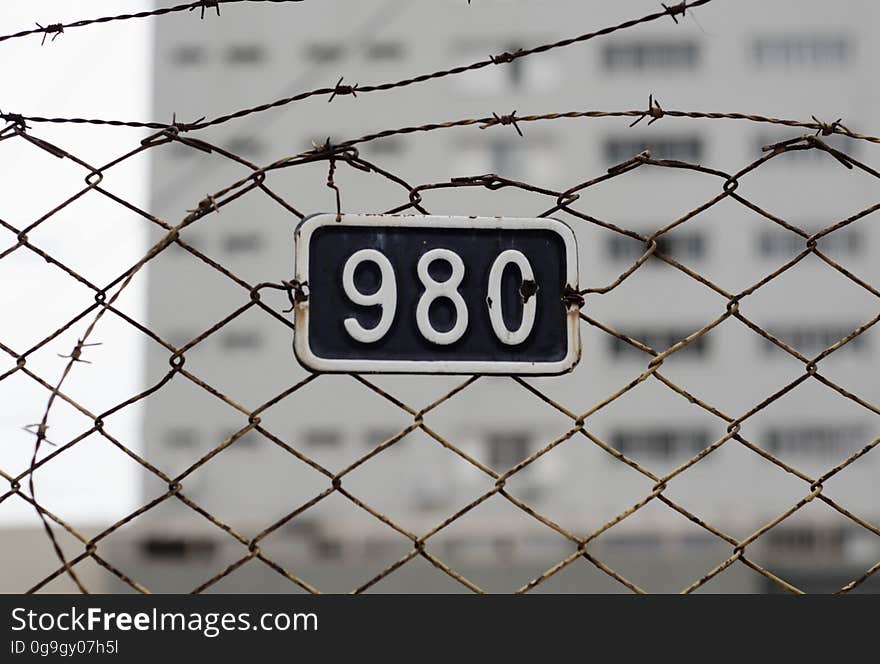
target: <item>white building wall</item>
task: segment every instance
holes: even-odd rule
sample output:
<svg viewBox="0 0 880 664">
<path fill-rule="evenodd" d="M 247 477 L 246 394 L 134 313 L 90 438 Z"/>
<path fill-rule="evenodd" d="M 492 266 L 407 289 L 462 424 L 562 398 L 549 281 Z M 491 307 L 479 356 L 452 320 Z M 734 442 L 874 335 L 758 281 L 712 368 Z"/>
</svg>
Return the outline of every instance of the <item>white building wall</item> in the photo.
<svg viewBox="0 0 880 664">
<path fill-rule="evenodd" d="M 747 1 L 711 4 L 674 24 L 671 19 L 519 61 L 521 82 L 513 82 L 510 65 L 390 91 L 335 99 L 315 98 L 205 130 L 199 137 L 228 146 L 260 164 L 302 151 L 314 140 L 349 138 L 380 129 L 500 113 L 641 108 L 653 92 L 665 108 L 753 112 L 807 120 L 811 114 L 874 134 L 880 93 L 870 82 L 878 47 L 872 31 L 875 3 L 858 1 L 846 13 L 821 3 Z M 474 61 L 493 53 L 570 36 L 655 10 L 656 3 L 485 1 L 325 2 L 285 6 L 224 5 L 222 17 L 167 16 L 156 24 L 155 117 L 191 121 L 337 82 L 367 84 Z M 456 129 L 361 146 L 363 156 L 414 184 L 491 171 L 560 190 L 600 174 L 609 166 L 604 145 L 611 139 L 686 137 L 700 142 L 702 163 L 733 172 L 759 156 L 759 144 L 799 134 L 756 122 L 665 119 L 629 129 L 627 119 L 559 121 L 523 124 L 524 140 L 509 127 Z M 419 431 L 346 476 L 342 486 L 414 532 L 423 532 L 492 487 L 494 482 Z M 412 420 L 349 376 L 322 376 L 262 415 L 263 427 L 335 473 Z M 184 493 L 235 528 L 254 534 L 328 487 L 330 481 L 266 439 L 238 442 L 183 481 Z M 653 484 L 578 434 L 509 482 L 508 490 L 578 534 L 593 530 L 651 492 Z M 809 493 L 808 485 L 733 441 L 672 481 L 665 495 L 736 537 L 743 537 Z M 741 415 L 803 372 L 803 366 L 731 319 L 705 337 L 705 355 L 674 355 L 663 365 L 662 374 L 732 417 Z M 292 356 L 290 330 L 253 309 L 186 354 L 185 368 L 249 410 L 306 377 Z M 826 154 L 812 159 L 786 155 L 743 179 L 737 192 L 793 223 L 819 228 L 876 202 L 877 180 L 844 169 Z M 182 236 L 251 284 L 291 278 L 295 217 L 257 191 L 186 229 Z M 429 427 L 486 464 L 490 435 L 526 433 L 534 451 L 568 430 L 573 423 L 508 379 L 484 378 L 426 417 Z M 622 331 L 695 330 L 726 311 L 723 297 L 664 265 L 648 264 L 608 295 L 588 297 L 585 313 Z M 876 315 L 876 299 L 812 257 L 742 303 L 741 312 L 766 328 L 854 327 Z M 811 380 L 743 424 L 743 436 L 766 446 L 772 429 L 828 427 L 842 438 L 821 455 L 797 443 L 777 453 L 786 461 L 817 476 L 880 434 L 878 417 Z M 188 341 L 249 300 L 247 291 L 174 247 L 149 265 L 149 326 L 174 343 Z M 146 457 L 171 475 L 180 471 L 247 423 L 246 417 L 179 376 L 147 400 Z M 658 229 L 718 193 L 722 181 L 703 175 L 645 168 L 583 193 L 575 208 L 639 232 Z M 696 234 L 705 249 L 680 260 L 731 292 L 746 288 L 796 253 L 761 254 L 762 232 L 774 230 L 771 222 L 727 200 L 677 230 L 672 236 Z M 725 424 L 652 379 L 587 420 L 588 431 L 612 445 L 623 430 L 699 430 L 712 442 L 725 434 Z M 152 211 L 174 224 L 207 193 L 220 189 L 248 171 L 215 155 L 169 146 L 152 151 Z M 582 361 L 573 375 L 529 381 L 574 412 L 582 412 L 633 379 L 648 365 L 646 357 L 614 354 L 610 337 L 584 324 Z M 460 189 L 425 193 L 424 204 L 432 213 L 536 215 L 554 201 L 509 190 Z M 879 335 L 873 331 L 820 364 L 820 371 L 870 403 L 880 402 L 876 372 Z M 325 164 L 274 171 L 267 184 L 305 214 L 334 209 Z M 562 215 L 578 234 L 582 287 L 609 284 L 629 263 L 611 255 L 612 233 Z M 695 44 L 694 67 L 607 70 L 603 48 L 639 43 Z M 549 531 L 497 496 L 450 528 L 448 538 Z M 340 164 L 337 176 L 344 212 L 380 212 L 406 201 L 404 190 Z M 849 54 L 838 62 L 757 63 L 753 43 L 759 39 L 840 39 Z M 878 461 L 870 455 L 829 483 L 828 494 L 867 519 L 879 517 L 875 478 Z M 869 283 L 878 283 L 878 232 L 870 217 L 833 236 L 840 261 Z M 337 495 L 304 514 L 340 536 L 391 531 Z M 372 381 L 418 410 L 464 379 L 453 377 L 373 377 Z M 698 536 L 701 531 L 664 505 L 653 504 L 611 531 L 615 534 L 657 530 Z M 792 524 L 845 524 L 841 516 L 817 502 L 792 519 Z M 689 455 L 633 454 L 657 475 L 672 469 Z M 168 372 L 168 351 L 152 343 L 148 358 L 151 385 Z M 148 514 L 167 520 L 199 518 L 175 500 Z M 254 63 L 230 63 L 232 48 L 260 48 Z M 377 61 L 367 55 L 377 45 L 400 49 L 401 57 Z M 854 156 L 876 164 L 873 146 L 860 143 Z M 320 64 L 309 58 L 315 49 L 343 54 Z M 181 64 L 179 48 L 195 49 L 197 63 Z M 145 500 L 165 490 L 159 481 L 148 479 Z"/>
</svg>

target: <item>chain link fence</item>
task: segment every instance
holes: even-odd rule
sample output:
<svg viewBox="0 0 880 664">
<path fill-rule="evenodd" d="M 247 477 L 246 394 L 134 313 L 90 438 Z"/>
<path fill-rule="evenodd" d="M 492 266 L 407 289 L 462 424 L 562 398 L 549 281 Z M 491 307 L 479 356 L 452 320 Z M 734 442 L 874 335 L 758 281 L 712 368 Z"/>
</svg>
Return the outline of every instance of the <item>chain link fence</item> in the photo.
<svg viewBox="0 0 880 664">
<path fill-rule="evenodd" d="M 823 250 L 823 241 L 878 211 L 879 203 L 809 231 L 754 202 L 741 192 L 740 182 L 789 152 L 826 153 L 846 172 L 876 181 L 880 173 L 831 142 L 838 135 L 869 146 L 880 139 L 851 131 L 840 122 L 800 121 L 737 113 L 708 113 L 665 109 L 652 96 L 646 108 L 621 111 L 579 111 L 520 116 L 515 112 L 379 131 L 355 139 L 327 142 L 263 166 L 194 135 L 200 129 L 313 96 L 335 97 L 380 91 L 496 65 L 657 20 L 677 19 L 704 1 L 671 6 L 647 17 L 557 43 L 492 57 L 473 65 L 372 87 L 338 84 L 208 121 L 153 123 L 2 115 L 8 124 L 0 133 L 0 161 L 4 145 L 11 141 L 77 165 L 85 181 L 80 190 L 31 223 L 18 226 L 0 218 L 0 262 L 17 252 L 32 252 L 46 262 L 46 270 L 59 270 L 94 294 L 94 302 L 29 348 L 8 347 L 0 334 L 0 351 L 14 361 L 14 366 L 0 375 L 0 383 L 18 374 L 44 387 L 46 400 L 42 419 L 29 427 L 34 439 L 31 463 L 22 473 L 0 472 L 8 487 L 0 493 L 0 501 L 26 501 L 38 514 L 60 562 L 55 572 L 30 584 L 33 593 L 65 574 L 83 593 L 89 590 L 76 571 L 83 561 L 93 561 L 138 592 L 151 590 L 107 559 L 101 550 L 108 537 L 167 501 L 178 501 L 240 546 L 240 557 L 193 590 L 202 593 L 247 564 L 264 565 L 307 592 L 322 591 L 276 560 L 261 546 L 267 538 L 335 493 L 411 545 L 410 551 L 352 590 L 363 593 L 416 558 L 424 559 L 469 591 L 483 590 L 431 549 L 438 535 L 487 500 L 504 500 L 571 548 L 569 554 L 515 590 L 528 593 L 579 559 L 584 560 L 633 593 L 644 589 L 598 556 L 592 546 L 598 538 L 653 503 L 671 509 L 728 547 L 729 556 L 710 571 L 697 570 L 685 592 L 693 592 L 737 563 L 749 567 L 783 591 L 802 591 L 749 555 L 755 543 L 813 501 L 821 501 L 867 535 L 880 537 L 880 528 L 828 494 L 827 482 L 867 456 L 880 440 L 865 440 L 862 448 L 819 473 L 806 473 L 745 434 L 742 424 L 793 391 L 815 382 L 871 415 L 880 415 L 879 406 L 822 372 L 822 361 L 860 338 L 880 321 L 874 310 L 865 312 L 863 322 L 816 355 L 808 355 L 743 312 L 743 303 L 803 261 L 813 256 L 869 296 L 880 297 L 879 290 Z M 432 426 L 432 413 L 443 404 L 468 392 L 482 377 L 472 375 L 428 404 L 413 403 L 406 394 L 391 394 L 369 375 L 349 375 L 407 417 L 409 424 L 338 471 L 324 466 L 281 432 L 271 430 L 263 420 L 266 412 L 319 377 L 313 373 L 255 408 L 246 407 L 187 366 L 187 354 L 249 311 L 261 313 L 264 325 L 282 326 L 291 339 L 295 332 L 292 310 L 309 296 L 307 285 L 291 280 L 253 282 L 242 277 L 186 240 L 183 230 L 204 226 L 203 234 L 212 232 L 207 220 L 238 199 L 259 197 L 273 201 L 290 217 L 290 232 L 306 215 L 296 200 L 275 190 L 268 175 L 310 165 L 324 167 L 338 215 L 365 211 L 348 202 L 339 176 L 347 169 L 388 184 L 400 193 L 398 205 L 371 213 L 429 215 L 431 191 L 464 189 L 489 197 L 502 190 L 522 192 L 541 212 L 535 216 L 561 218 L 574 227 L 585 224 L 641 245 L 641 254 L 610 283 L 584 283 L 570 304 L 580 309 L 581 326 L 616 339 L 642 356 L 644 363 L 624 386 L 611 388 L 596 403 L 575 406 L 577 395 L 551 396 L 539 381 L 512 376 L 505 379 L 569 420 L 569 429 L 509 469 L 495 470 Z M 533 123 L 557 122 L 615 117 L 631 124 L 705 120 L 770 124 L 791 130 L 792 137 L 764 147 L 762 155 L 732 173 L 699 163 L 657 158 L 647 149 L 597 174 L 572 174 L 568 188 L 553 190 L 490 173 L 416 184 L 361 154 L 361 147 L 386 138 L 455 130 L 515 132 L 526 138 Z M 247 435 L 258 435 L 323 476 L 326 488 L 250 538 L 187 494 L 187 479 Z M 485 479 L 485 491 L 425 531 L 413 532 L 346 486 L 348 475 L 418 430 L 470 466 Z M 36 472 L 95 434 L 124 453 L 168 488 L 96 535 L 90 536 L 41 504 Z M 652 490 L 591 532 L 574 532 L 541 512 L 509 487 L 510 480 L 565 446 L 590 445 L 649 480 Z M 723 447 L 742 446 L 801 482 L 802 497 L 743 538 L 734 536 L 668 495 L 678 479 Z M 115 434 L 106 419 L 162 390 L 172 381 L 187 381 L 248 421 L 179 474 L 168 474 Z M 700 223 L 700 215 L 724 203 L 737 205 L 787 233 L 801 247 L 795 256 L 740 290 L 730 290 L 664 250 L 664 241 L 674 229 Z M 725 433 L 669 472 L 659 473 L 591 430 L 591 418 L 646 382 L 653 382 L 713 417 Z M 800 365 L 798 376 L 766 393 L 756 393 L 751 408 L 735 413 L 701 395 L 700 383 L 684 384 L 664 372 L 664 364 L 726 321 L 736 321 Z M 181 250 L 230 282 L 241 296 L 227 303 L 227 315 L 184 343 L 167 339 L 116 305 L 138 274 L 171 249 Z M 101 196 L 159 230 L 163 236 L 141 258 L 109 283 L 94 283 L 30 239 L 36 229 L 87 195 Z M 654 347 L 591 313 L 592 302 L 611 297 L 650 262 L 658 261 L 716 295 L 719 315 L 663 347 Z M 109 172 L 165 145 L 212 155 L 244 169 L 246 175 L 208 196 L 193 196 L 193 208 L 178 222 L 161 219 L 116 195 L 102 183 Z M 108 317 L 122 322 L 166 349 L 169 366 L 163 378 L 134 395 L 120 395 L 114 407 L 97 412 L 65 391 L 67 379 L 87 362 L 100 362 L 90 350 Z M 691 209 L 650 235 L 594 216 L 583 202 L 593 190 L 643 170 L 669 171 L 716 183 L 716 194 L 688 205 Z M 34 129 L 41 122 L 82 122 L 150 128 L 156 132 L 106 164 L 89 164 Z M 29 364 L 30 357 L 72 329 L 82 332 L 54 376 L 39 375 Z M 53 411 L 63 401 L 93 423 L 71 440 L 48 440 Z M 82 551 L 69 556 L 57 540 L 61 529 L 80 542 Z M 843 593 L 856 589 L 880 568 L 880 561 L 839 589 Z M 60 24 L 13 35 L 59 35 Z M 284 294 L 290 307 L 279 307 L 266 297 L 271 292 Z M 218 1 L 181 5 L 179 9 L 220 8 Z M 743 478 L 741 491 L 747 496 L 749 478 Z M 348 405 L 339 403 L 340 417 Z"/>
</svg>

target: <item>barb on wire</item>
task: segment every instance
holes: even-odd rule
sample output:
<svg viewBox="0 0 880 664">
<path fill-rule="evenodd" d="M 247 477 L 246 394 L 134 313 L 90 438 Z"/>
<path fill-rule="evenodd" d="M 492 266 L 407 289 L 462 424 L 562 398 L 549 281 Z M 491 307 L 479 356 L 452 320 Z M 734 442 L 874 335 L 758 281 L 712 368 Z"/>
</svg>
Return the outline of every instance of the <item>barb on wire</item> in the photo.
<svg viewBox="0 0 880 664">
<path fill-rule="evenodd" d="M 51 41 L 54 42 L 57 37 L 64 32 L 64 28 L 62 24 L 58 23 L 43 26 L 37 23 L 38 28 L 43 34 L 41 42 L 41 46 L 45 45 L 46 37 L 52 33 L 52 37 Z"/>
<path fill-rule="evenodd" d="M 352 85 L 342 85 L 344 77 L 340 77 L 333 89 L 332 93 L 328 99 L 328 103 L 333 101 L 338 96 L 350 95 L 357 98 L 358 84 Z"/>
<path fill-rule="evenodd" d="M 516 115 L 517 111 L 515 110 L 509 114 L 500 116 L 493 112 L 493 119 L 485 122 L 480 125 L 480 129 L 486 129 L 498 125 L 503 125 L 505 126 L 512 125 L 520 137 L 524 137 L 523 133 L 519 126 Z"/>
<path fill-rule="evenodd" d="M 638 125 L 641 121 L 647 117 L 651 117 L 647 124 L 650 125 L 656 121 L 664 117 L 665 114 L 658 100 L 654 99 L 653 93 L 649 97 L 649 102 L 647 110 L 629 125 L 631 127 Z"/>
<path fill-rule="evenodd" d="M 201 0 L 189 8 L 189 12 L 197 8 L 200 9 L 200 20 L 204 20 L 206 8 L 215 8 L 217 16 L 220 16 L 220 0 Z"/>
</svg>

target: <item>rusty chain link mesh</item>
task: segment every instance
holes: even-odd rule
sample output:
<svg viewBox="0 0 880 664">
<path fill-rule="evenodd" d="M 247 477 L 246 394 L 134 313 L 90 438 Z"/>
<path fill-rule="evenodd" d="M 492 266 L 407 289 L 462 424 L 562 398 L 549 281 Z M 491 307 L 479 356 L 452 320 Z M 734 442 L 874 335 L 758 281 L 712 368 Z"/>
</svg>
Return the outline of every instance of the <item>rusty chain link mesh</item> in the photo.
<svg viewBox="0 0 880 664">
<path fill-rule="evenodd" d="M 263 166 L 187 133 L 217 121 L 189 124 L 139 123 L 160 130 L 109 163 L 93 165 L 39 136 L 28 123 L 46 119 L 3 114 L 8 124 L 0 133 L 0 142 L 15 141 L 81 167 L 85 182 L 83 188 L 28 225 L 19 227 L 0 219 L 2 237 L 15 243 L 0 252 L 0 262 L 15 252 L 33 252 L 47 263 L 46 269 L 59 269 L 94 293 L 94 302 L 29 349 L 11 348 L 0 339 L 0 351 L 15 360 L 15 366 L 0 375 L 0 382 L 19 373 L 44 387 L 47 400 L 42 420 L 30 428 L 36 439 L 30 466 L 18 475 L 0 471 L 9 488 L 0 494 L 0 502 L 22 500 L 37 510 L 59 559 L 58 569 L 29 588 L 34 593 L 65 573 L 84 592 L 89 591 L 76 574 L 79 563 L 90 559 L 139 592 L 150 590 L 102 556 L 102 543 L 112 534 L 165 501 L 179 501 L 241 545 L 240 557 L 193 590 L 203 592 L 248 563 L 265 565 L 309 593 L 321 590 L 274 560 L 260 546 L 267 537 L 335 492 L 410 542 L 412 550 L 354 589 L 361 593 L 419 556 L 471 591 L 482 589 L 432 552 L 432 538 L 488 499 L 502 499 L 570 543 L 571 553 L 517 589 L 527 593 L 581 557 L 632 592 L 644 590 L 591 552 L 591 542 L 653 502 L 675 511 L 729 547 L 729 557 L 708 572 L 698 571 L 684 593 L 696 590 L 737 562 L 747 566 L 788 592 L 802 591 L 749 557 L 749 546 L 814 500 L 821 501 L 860 528 L 880 538 L 880 528 L 840 504 L 825 491 L 826 482 L 860 460 L 880 443 L 877 438 L 818 476 L 803 472 L 742 435 L 742 423 L 809 381 L 816 381 L 846 400 L 878 416 L 880 408 L 822 374 L 821 362 L 877 324 L 877 314 L 814 357 L 806 356 L 741 312 L 741 303 L 811 255 L 875 298 L 880 292 L 821 250 L 819 241 L 880 209 L 876 204 L 810 234 L 739 193 L 740 180 L 786 152 L 824 151 L 850 171 L 880 179 L 880 173 L 826 142 L 828 136 L 841 135 L 872 144 L 879 138 L 853 133 L 839 122 L 799 121 L 744 114 L 664 110 L 652 96 L 647 109 L 620 111 L 583 111 L 524 116 L 514 113 L 379 131 L 356 139 L 324 144 Z M 267 183 L 267 173 L 311 164 L 327 164 L 327 186 L 333 189 L 339 215 L 346 212 L 344 191 L 336 179 L 342 169 L 353 169 L 389 183 L 401 191 L 400 203 L 385 213 L 431 214 L 424 195 L 431 190 L 469 188 L 490 192 L 515 188 L 547 202 L 540 216 L 564 214 L 575 223 L 591 225 L 643 243 L 643 254 L 611 283 L 587 284 L 571 301 L 581 308 L 581 322 L 642 352 L 646 364 L 627 384 L 586 408 L 566 406 L 523 377 L 506 378 L 570 420 L 570 429 L 504 473 L 488 467 L 430 426 L 432 411 L 482 379 L 471 375 L 430 404 L 409 403 L 405 396 L 391 395 L 368 376 L 349 376 L 401 411 L 412 422 L 337 473 L 325 467 L 264 425 L 261 415 L 320 376 L 314 373 L 254 409 L 248 409 L 186 367 L 186 353 L 247 312 L 258 309 L 293 335 L 292 307 L 308 296 L 307 285 L 293 281 L 250 283 L 182 238 L 182 230 L 199 224 L 241 197 L 269 197 L 290 215 L 291 229 L 304 217 L 295 200 L 286 200 Z M 805 129 L 806 133 L 765 147 L 763 155 L 734 173 L 699 164 L 655 158 L 647 150 L 584 181 L 574 178 L 566 190 L 552 190 L 490 174 L 415 185 L 361 155 L 357 147 L 382 138 L 461 127 L 523 134 L 528 123 L 580 118 L 616 118 L 654 122 L 663 118 L 738 120 Z M 326 478 L 326 488 L 249 539 L 186 494 L 188 477 L 245 436 L 255 432 Z M 424 532 L 412 532 L 346 488 L 346 476 L 417 429 L 486 476 L 487 491 Z M 651 481 L 652 491 L 593 531 L 573 533 L 507 490 L 509 479 L 574 439 L 596 447 Z M 95 433 L 167 485 L 167 490 L 91 538 L 40 504 L 34 473 Z M 677 478 L 723 446 L 741 445 L 802 482 L 804 496 L 745 537 L 735 538 L 668 497 L 667 489 Z M 659 249 L 665 235 L 724 201 L 734 202 L 799 238 L 804 247 L 796 256 L 739 292 L 731 292 Z M 162 390 L 172 379 L 188 381 L 246 418 L 248 423 L 176 476 L 168 475 L 116 437 L 104 420 Z M 804 365 L 799 376 L 768 394 L 760 394 L 746 412 L 730 413 L 701 398 L 698 386 L 678 384 L 662 371 L 666 360 L 731 318 Z M 659 475 L 592 433 L 589 418 L 646 381 L 654 381 L 719 420 L 726 433 L 672 471 Z M 239 287 L 243 300 L 228 303 L 228 315 L 183 345 L 173 344 L 114 305 L 138 273 L 174 245 Z M 138 261 L 109 283 L 94 283 L 30 241 L 29 233 L 89 193 L 101 195 L 161 230 L 163 237 Z M 591 300 L 610 296 L 653 257 L 717 294 L 720 315 L 666 348 L 653 348 L 589 314 Z M 248 170 L 248 175 L 194 203 L 194 207 L 177 224 L 158 218 L 101 186 L 107 172 L 141 155 L 166 144 L 217 155 Z M 162 380 L 98 413 L 66 394 L 63 383 L 88 356 L 94 333 L 107 316 L 123 321 L 168 350 L 170 366 Z M 588 214 L 577 204 L 586 191 L 639 169 L 667 169 L 717 181 L 717 193 L 648 236 Z M 40 376 L 29 366 L 28 357 L 79 324 L 87 326 L 55 377 Z M 52 452 L 42 455 L 54 404 L 62 400 L 91 420 L 92 426 L 71 440 L 54 440 Z M 82 543 L 82 552 L 66 558 L 54 530 L 61 528 Z M 278 310 L 262 300 L 269 290 L 285 293 L 292 309 Z M 880 561 L 838 591 L 850 592 L 880 569 Z M 705 1 L 667 7 L 652 18 L 677 15 Z M 354 94 L 365 89 L 340 85 L 313 94 Z M 248 113 L 253 109 L 219 119 L 224 122 Z M 218 3 L 192 3 L 195 7 Z"/>
</svg>

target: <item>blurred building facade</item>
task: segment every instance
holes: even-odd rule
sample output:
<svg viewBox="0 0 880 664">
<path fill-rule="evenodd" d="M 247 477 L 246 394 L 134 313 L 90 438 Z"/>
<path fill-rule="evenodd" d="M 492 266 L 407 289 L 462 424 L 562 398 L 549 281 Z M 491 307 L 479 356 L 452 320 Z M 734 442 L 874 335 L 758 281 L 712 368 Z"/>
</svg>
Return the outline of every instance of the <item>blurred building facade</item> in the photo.
<svg viewBox="0 0 880 664">
<path fill-rule="evenodd" d="M 665 108 L 757 112 L 784 117 L 838 119 L 855 128 L 878 117 L 880 91 L 866 84 L 879 47 L 863 27 L 879 10 L 867 1 L 848 14 L 789 0 L 772 3 L 717 3 L 687 15 L 475 72 L 385 92 L 308 100 L 213 128 L 198 135 L 253 163 L 264 164 L 322 143 L 390 128 L 500 113 L 643 108 L 652 92 Z M 397 0 L 390 2 L 223 6 L 223 17 L 168 16 L 156 23 L 154 116 L 186 122 L 324 86 L 394 80 L 578 34 L 655 10 L 654 3 L 483 1 L 475 3 Z M 522 139 L 511 127 L 469 128 L 385 139 L 361 146 L 361 155 L 413 185 L 487 172 L 561 191 L 643 151 L 734 172 L 761 156 L 761 146 L 799 134 L 760 124 L 665 118 L 631 127 L 626 119 L 529 123 Z M 412 423 L 412 417 L 349 376 L 321 376 L 260 414 L 261 424 L 275 439 L 250 431 L 182 480 L 182 494 L 250 539 L 328 488 L 330 480 L 280 446 L 278 441 L 336 473 Z M 185 369 L 225 395 L 212 394 L 180 375 L 146 400 L 144 457 L 173 477 L 247 426 L 247 416 L 227 402 L 253 410 L 307 377 L 291 353 L 292 330 L 260 310 L 250 310 L 186 352 Z M 344 477 L 345 489 L 413 533 L 424 533 L 493 487 L 494 481 L 418 429 Z M 653 483 L 580 434 L 554 449 L 508 482 L 507 491 L 572 532 L 589 533 L 650 494 Z M 569 430 L 574 422 L 508 378 L 482 378 L 425 417 L 430 427 L 480 462 L 502 473 Z M 731 441 L 670 482 L 666 496 L 735 538 L 745 537 L 810 493 L 809 485 L 736 441 Z M 807 474 L 818 476 L 880 435 L 878 416 L 811 380 L 743 423 L 744 437 Z M 733 319 L 665 361 L 663 375 L 732 418 L 744 414 L 803 372 L 803 365 Z M 730 199 L 678 226 L 661 241 L 661 250 L 732 293 L 743 290 L 804 250 L 804 240 Z M 814 356 L 871 318 L 874 298 L 813 256 L 742 302 L 740 311 L 807 356 Z M 586 419 L 589 434 L 662 476 L 726 434 L 726 424 L 653 378 Z M 412 548 L 407 538 L 336 493 L 274 530 L 261 546 L 293 569 L 363 569 L 362 581 Z M 693 581 L 730 555 L 730 546 L 655 500 L 595 540 L 597 557 L 647 589 Z M 681 272 L 653 259 L 609 295 L 588 297 L 588 316 L 662 351 L 724 312 L 726 299 Z M 508 586 L 522 585 L 573 550 L 570 542 L 496 495 L 428 540 L 437 557 L 484 570 L 510 569 Z M 814 151 L 784 155 L 742 179 L 739 194 L 804 230 L 824 228 L 875 202 L 872 182 L 846 170 L 828 154 Z M 291 278 L 296 215 L 256 190 L 185 230 L 181 237 L 250 285 Z M 149 326 L 179 348 L 249 301 L 249 291 L 174 246 L 149 265 Z M 598 219 L 646 234 L 663 227 L 721 191 L 718 178 L 643 167 L 586 192 L 574 207 Z M 818 580 L 818 569 L 867 570 L 880 553 L 852 522 L 817 501 L 762 537 L 755 556 Z M 170 500 L 144 515 L 134 541 L 145 570 L 170 569 L 168 561 L 189 561 L 193 586 L 247 550 L 182 501 Z M 247 174 L 249 165 L 174 143 L 152 152 L 152 213 L 175 224 L 202 198 Z M 574 413 L 582 413 L 641 374 L 649 357 L 584 323 L 582 360 L 572 375 L 528 381 Z M 644 251 L 637 241 L 563 214 L 578 236 L 582 288 L 609 284 Z M 477 189 L 425 192 L 424 205 L 434 214 L 536 216 L 555 201 L 523 192 Z M 822 371 L 868 402 L 878 403 L 877 334 L 872 330 L 822 362 Z M 304 215 L 336 209 L 324 164 L 272 172 L 266 184 Z M 879 232 L 868 218 L 821 239 L 819 247 L 871 284 L 877 282 Z M 340 164 L 336 176 L 344 212 L 381 212 L 407 202 L 407 190 Z M 880 518 L 876 460 L 868 456 L 828 484 L 828 495 L 869 521 Z M 463 381 L 463 377 L 373 377 L 373 382 L 418 411 Z M 150 386 L 168 373 L 171 352 L 153 341 L 147 351 Z M 708 590 L 761 590 L 765 580 L 746 569 Z M 604 590 L 603 580 L 591 586 L 587 563 L 555 589 Z M 832 139 L 832 144 L 871 163 L 871 148 Z M 168 489 L 153 476 L 144 476 L 144 503 Z"/>
</svg>

